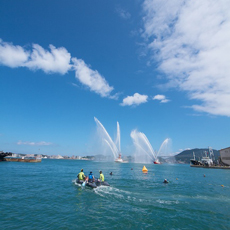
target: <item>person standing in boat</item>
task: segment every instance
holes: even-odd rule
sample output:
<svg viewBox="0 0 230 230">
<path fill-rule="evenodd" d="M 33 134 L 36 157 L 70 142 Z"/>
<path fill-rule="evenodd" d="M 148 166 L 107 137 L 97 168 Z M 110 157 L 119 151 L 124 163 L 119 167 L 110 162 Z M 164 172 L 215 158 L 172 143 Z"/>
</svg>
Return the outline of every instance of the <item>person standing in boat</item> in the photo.
<svg viewBox="0 0 230 230">
<path fill-rule="evenodd" d="M 94 182 L 95 180 L 94 176 L 92 172 L 91 171 L 88 177 L 88 182 Z"/>
<path fill-rule="evenodd" d="M 78 181 L 80 182 L 84 182 L 84 181 L 86 177 L 83 171 L 83 169 L 80 170 L 82 171 L 78 174 L 77 178 L 78 176 Z"/>
<path fill-rule="evenodd" d="M 100 178 L 99 178 L 101 182 L 104 182 L 104 174 L 103 176 L 102 171 L 98 172 L 100 173 Z"/>
</svg>

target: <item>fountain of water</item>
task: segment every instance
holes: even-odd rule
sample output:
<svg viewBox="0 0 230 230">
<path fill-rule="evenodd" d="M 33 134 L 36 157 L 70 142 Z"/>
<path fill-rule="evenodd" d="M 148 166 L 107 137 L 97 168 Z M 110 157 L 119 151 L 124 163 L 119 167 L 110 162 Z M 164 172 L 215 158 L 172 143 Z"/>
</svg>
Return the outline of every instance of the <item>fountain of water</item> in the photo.
<svg viewBox="0 0 230 230">
<path fill-rule="evenodd" d="M 150 163 L 155 162 L 153 163 L 158 164 L 160 163 L 158 159 L 159 157 L 163 158 L 168 156 L 168 145 L 170 141 L 170 139 L 168 138 L 164 140 L 160 147 L 159 151 L 157 152 L 154 151 L 150 143 L 145 134 L 140 132 L 136 130 L 133 130 L 131 133 L 131 137 L 133 140 L 133 141 L 135 148 L 135 153 L 134 158 L 136 163 Z"/>
<path fill-rule="evenodd" d="M 117 124 L 117 134 L 115 142 L 112 139 L 108 133 L 105 128 L 99 120 L 95 117 L 94 116 L 95 123 L 96 121 L 97 126 L 102 138 L 102 141 L 108 146 L 111 151 L 113 155 L 113 160 L 117 162 L 121 162 L 122 164 L 123 160 L 121 158 L 120 138 L 120 129 L 118 121 Z"/>
<path fill-rule="evenodd" d="M 134 159 L 135 162 L 145 163 L 150 163 L 154 161 L 152 160 L 156 160 L 156 155 L 150 143 L 144 133 L 138 132 L 137 130 L 133 130 L 131 133 L 131 137 L 136 148 Z"/>
</svg>

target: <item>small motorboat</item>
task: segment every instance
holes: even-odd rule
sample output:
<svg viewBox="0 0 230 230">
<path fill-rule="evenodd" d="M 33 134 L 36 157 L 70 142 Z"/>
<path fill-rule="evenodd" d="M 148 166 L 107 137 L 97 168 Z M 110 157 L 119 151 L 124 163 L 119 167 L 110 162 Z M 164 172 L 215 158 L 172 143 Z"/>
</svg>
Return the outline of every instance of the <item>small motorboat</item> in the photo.
<svg viewBox="0 0 230 230">
<path fill-rule="evenodd" d="M 119 155 L 117 159 L 115 159 L 115 162 L 118 163 L 127 163 L 129 162 L 125 161 L 121 158 L 121 154 L 119 152 Z"/>
<path fill-rule="evenodd" d="M 117 159 L 115 159 L 115 162 L 119 163 L 123 163 L 123 161 L 121 157 L 121 153 L 119 153 L 119 155 Z"/>
<path fill-rule="evenodd" d="M 79 184 L 79 185 L 88 187 L 93 188 L 93 189 L 98 187 L 101 186 L 110 186 L 108 182 L 105 181 L 101 182 L 101 181 L 97 179 L 94 181 L 93 182 L 78 180 L 77 178 L 75 181 L 75 184 Z"/>
<path fill-rule="evenodd" d="M 76 179 L 75 182 L 77 184 L 84 186 L 91 187 L 92 188 L 96 188 L 97 186 L 95 182 L 92 182 L 84 181 Z"/>
<path fill-rule="evenodd" d="M 114 161 L 117 163 L 123 163 L 123 160 L 120 158 L 118 158 Z"/>
<path fill-rule="evenodd" d="M 102 186 L 110 186 L 108 182 L 105 181 L 101 182 L 101 181 L 97 179 L 95 183 L 96 183 L 97 187 Z"/>
<path fill-rule="evenodd" d="M 157 158 L 153 163 L 156 164 L 161 164 Z"/>
</svg>

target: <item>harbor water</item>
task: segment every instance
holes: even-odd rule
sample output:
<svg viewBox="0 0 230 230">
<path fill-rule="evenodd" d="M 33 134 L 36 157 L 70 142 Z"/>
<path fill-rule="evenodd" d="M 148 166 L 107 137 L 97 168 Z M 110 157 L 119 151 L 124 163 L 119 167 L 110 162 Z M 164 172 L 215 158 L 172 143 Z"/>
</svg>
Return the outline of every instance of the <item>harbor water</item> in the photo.
<svg viewBox="0 0 230 230">
<path fill-rule="evenodd" d="M 0 162 L 1 181 L 0 192 L 0 229 L 55 229 L 160 229 L 230 229 L 230 170 L 197 168 L 193 168 L 185 164 L 177 164 L 173 165 L 167 164 L 158 165 L 150 164 L 145 165 L 148 170 L 147 174 L 142 173 L 143 164 L 135 164 L 131 163 L 121 164 L 113 162 L 102 162 L 71 160 L 53 160 L 45 159 L 40 163 Z M 72 182 L 77 176 L 82 167 L 87 175 L 91 170 L 96 178 L 100 175 L 98 170 L 102 170 L 106 180 L 112 186 L 93 189 L 76 185 Z M 164 178 L 168 180 L 168 184 L 163 183 Z"/>
</svg>

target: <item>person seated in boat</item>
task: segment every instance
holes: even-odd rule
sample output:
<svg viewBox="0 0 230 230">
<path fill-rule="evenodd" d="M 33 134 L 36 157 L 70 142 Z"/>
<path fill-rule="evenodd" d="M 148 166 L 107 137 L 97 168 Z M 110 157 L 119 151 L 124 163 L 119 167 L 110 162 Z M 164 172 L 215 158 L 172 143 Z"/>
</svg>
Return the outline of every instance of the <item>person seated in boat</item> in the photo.
<svg viewBox="0 0 230 230">
<path fill-rule="evenodd" d="M 163 183 L 170 183 L 166 180 L 168 179 L 164 179 Z"/>
<path fill-rule="evenodd" d="M 80 170 L 82 171 L 78 174 L 77 178 L 78 176 L 78 182 L 82 182 L 83 183 L 86 177 L 83 171 L 83 169 Z"/>
<path fill-rule="evenodd" d="M 95 180 L 94 176 L 92 172 L 93 171 L 91 171 L 88 177 L 88 182 L 94 182 Z"/>
<path fill-rule="evenodd" d="M 98 172 L 100 173 L 100 176 L 99 181 L 104 182 L 104 174 L 103 176 L 102 171 Z"/>
<path fill-rule="evenodd" d="M 113 175 L 111 171 L 110 174 L 111 175 Z"/>
</svg>

